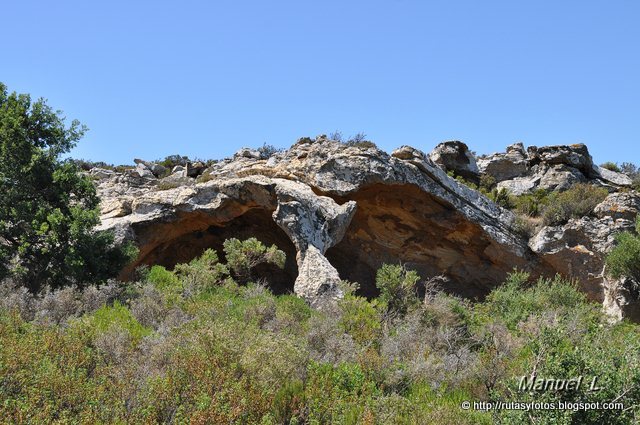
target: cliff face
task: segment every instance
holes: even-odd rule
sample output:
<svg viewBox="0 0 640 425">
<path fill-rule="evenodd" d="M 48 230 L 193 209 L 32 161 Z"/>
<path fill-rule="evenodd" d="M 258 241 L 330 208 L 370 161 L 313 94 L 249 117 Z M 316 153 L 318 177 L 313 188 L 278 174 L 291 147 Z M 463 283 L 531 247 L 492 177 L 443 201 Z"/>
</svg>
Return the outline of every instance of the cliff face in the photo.
<svg viewBox="0 0 640 425">
<path fill-rule="evenodd" d="M 478 168 L 468 152 L 450 152 L 452 148 L 442 149 L 435 155 L 438 165 L 424 152 L 404 146 L 389 154 L 372 147 L 352 147 L 320 137 L 314 140 L 302 139 L 288 150 L 263 159 L 259 152 L 244 148 L 231 159 L 221 161 L 206 169 L 202 166 L 179 167 L 168 177 L 160 180 L 154 176 L 153 165 L 140 162 L 135 170 L 122 174 L 94 168 L 90 173 L 97 179 L 102 203 L 102 228 L 114 229 L 119 238 L 135 241 L 141 250 L 137 261 L 121 274 L 124 279 L 140 264 L 161 264 L 169 266 L 191 259 L 208 247 L 219 249 L 226 238 L 254 236 L 266 243 L 275 243 L 288 254 L 285 270 L 272 270 L 275 290 L 292 290 L 316 305 L 341 295 L 337 285 L 340 279 L 358 281 L 365 295 L 375 295 L 374 272 L 384 263 L 402 263 L 428 277 L 442 274 L 446 277 L 445 290 L 467 297 L 481 297 L 501 282 L 514 267 L 530 271 L 535 275 L 552 275 L 558 272 L 578 277 L 591 298 L 604 302 L 614 314 L 632 316 L 637 309 L 628 296 L 621 295 L 622 282 L 607 282 L 602 273 L 604 253 L 612 246 L 614 233 L 631 225 L 629 218 L 637 212 L 634 193 L 623 199 L 608 199 L 596 216 L 555 228 L 545 228 L 530 241 L 516 231 L 515 216 L 477 192 L 449 177 L 445 171 L 456 164 L 446 157 L 464 158 L 464 169 L 474 173 Z M 519 164 L 520 174 L 513 171 L 505 173 L 512 179 L 529 176 L 532 166 L 542 169 L 545 159 L 533 164 Z M 594 171 L 583 178 L 614 189 L 617 185 Z M 630 212 L 623 217 L 616 216 L 621 203 Z M 466 145 L 456 142 L 455 149 L 466 149 Z"/>
</svg>

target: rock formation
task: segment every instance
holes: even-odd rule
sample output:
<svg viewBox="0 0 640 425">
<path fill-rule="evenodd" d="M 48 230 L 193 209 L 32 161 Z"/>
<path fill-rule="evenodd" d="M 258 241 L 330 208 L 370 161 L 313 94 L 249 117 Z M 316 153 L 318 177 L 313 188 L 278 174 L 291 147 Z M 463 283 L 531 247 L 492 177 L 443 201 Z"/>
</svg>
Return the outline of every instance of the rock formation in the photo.
<svg viewBox="0 0 640 425">
<path fill-rule="evenodd" d="M 593 299 L 606 303 L 612 314 L 632 316 L 638 308 L 619 290 L 625 282 L 608 282 L 602 272 L 604 255 L 612 246 L 614 232 L 628 228 L 639 204 L 635 195 L 613 194 L 597 210 L 597 216 L 571 221 L 568 225 L 542 229 L 530 242 L 517 231 L 515 215 L 447 175 L 443 168 L 461 175 L 462 171 L 487 173 L 506 186 L 521 178 L 530 188 L 563 186 L 549 181 L 575 177 L 613 187 L 628 184 L 623 175 L 605 176 L 581 145 L 525 151 L 522 145 L 511 146 L 505 153 L 478 160 L 478 169 L 465 144 L 448 141 L 430 155 L 404 145 L 390 155 L 373 147 L 350 146 L 321 137 L 300 139 L 291 149 L 265 157 L 253 149 L 242 149 L 233 158 L 222 160 L 190 177 L 188 165 L 159 180 L 149 164 L 142 163 L 123 174 L 97 168 L 90 171 L 98 183 L 103 229 L 113 229 L 120 240 L 134 240 L 141 250 L 138 259 L 121 274 L 126 279 L 137 265 L 159 263 L 170 267 L 193 258 L 210 246 L 221 251 L 222 242 L 229 237 L 247 238 L 253 236 L 268 244 L 275 243 L 288 255 L 284 271 L 270 270 L 275 291 L 293 291 L 315 305 L 340 296 L 339 279 L 359 282 L 363 295 L 376 296 L 375 272 L 383 263 L 403 263 L 426 277 L 446 275 L 445 290 L 465 297 L 482 298 L 515 267 L 548 277 L 558 272 L 580 278 L 583 290 Z"/>
<path fill-rule="evenodd" d="M 506 188 L 511 194 L 519 195 L 532 192 L 537 189 L 554 190 L 566 190 L 574 184 L 580 182 L 592 181 L 604 186 L 631 186 L 631 181 L 628 176 L 599 167 L 594 164 L 586 146 L 582 144 L 578 144 L 567 146 L 530 147 L 525 151 L 523 144 L 519 143 L 507 147 L 506 153 L 497 153 L 479 158 L 477 162 L 480 173 L 493 177 L 498 184 L 498 188 Z"/>
<path fill-rule="evenodd" d="M 429 156 L 432 161 L 447 172 L 452 172 L 454 175 L 463 177 L 466 180 L 477 184 L 479 181 L 479 170 L 476 161 L 475 156 L 469 151 L 468 147 L 465 143 L 458 141 L 448 141 L 440 144 L 431 152 Z"/>
</svg>

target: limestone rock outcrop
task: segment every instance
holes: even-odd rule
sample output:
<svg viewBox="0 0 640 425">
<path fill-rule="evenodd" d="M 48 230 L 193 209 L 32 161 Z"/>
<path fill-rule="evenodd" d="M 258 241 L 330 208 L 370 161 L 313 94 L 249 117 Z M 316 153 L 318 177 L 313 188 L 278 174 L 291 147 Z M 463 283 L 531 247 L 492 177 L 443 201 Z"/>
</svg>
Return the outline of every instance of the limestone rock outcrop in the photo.
<svg viewBox="0 0 640 425">
<path fill-rule="evenodd" d="M 219 247 L 226 237 L 256 236 L 267 243 L 277 243 L 290 258 L 280 284 L 314 302 L 325 294 L 338 297 L 337 278 L 360 282 L 364 294 L 375 294 L 374 273 L 383 263 L 403 261 L 426 275 L 445 273 L 450 276 L 451 291 L 472 297 L 481 297 L 502 280 L 513 267 L 536 268 L 535 258 L 529 258 L 527 245 L 512 228 L 514 216 L 478 193 L 450 178 L 421 151 L 407 147 L 391 155 L 374 148 L 364 149 L 326 140 L 302 139 L 288 151 L 276 153 L 266 160 L 243 154 L 216 163 L 197 179 L 170 176 L 162 180 L 129 174 L 92 172 L 99 177 L 98 188 L 102 201 L 102 228 L 113 229 L 120 239 L 134 240 L 140 249 L 139 259 L 123 273 L 123 278 L 140 264 L 160 263 L 169 266 L 188 260 L 207 247 Z"/>
<path fill-rule="evenodd" d="M 627 317 L 636 321 L 640 320 L 640 300 L 635 289 L 636 283 L 629 279 L 614 280 L 606 275 L 605 258 L 615 245 L 615 235 L 624 231 L 632 231 L 635 227 L 635 217 L 640 211 L 640 196 L 634 193 L 613 193 L 594 209 L 595 216 L 572 219 L 565 225 L 545 227 L 530 240 L 529 244 L 532 250 L 553 267 L 558 273 L 575 278 L 581 289 L 592 299 L 602 302 L 606 310 L 613 316 L 618 318 Z"/>
<path fill-rule="evenodd" d="M 522 143 L 518 143 L 513 145 L 508 146 L 504 154 L 497 153 L 486 157 L 479 158 L 477 162 L 479 170 L 483 174 L 487 174 L 495 178 L 497 182 L 507 181 L 525 175 L 529 168 L 527 154 Z"/>
<path fill-rule="evenodd" d="M 448 141 L 440 144 L 431 152 L 429 156 L 432 161 L 446 172 L 452 172 L 456 175 L 462 177 L 468 181 L 475 183 L 479 183 L 479 171 L 475 157 L 470 151 L 468 147 L 465 143 L 458 141 Z"/>
<path fill-rule="evenodd" d="M 496 180 L 498 188 L 506 188 L 511 194 L 519 195 L 532 192 L 537 189 L 554 190 L 566 190 L 576 183 L 581 182 L 592 182 L 609 187 L 630 187 L 632 183 L 628 176 L 596 166 L 585 144 L 578 144 L 566 146 L 529 147 L 526 151 L 521 143 L 507 147 L 506 153 L 497 153 L 480 158 L 477 162 L 480 173 L 492 177 Z"/>
<path fill-rule="evenodd" d="M 608 282 L 602 272 L 605 253 L 612 247 L 615 232 L 628 229 L 639 203 L 634 194 L 614 193 L 594 211 L 593 217 L 574 220 L 563 226 L 544 228 L 530 241 L 519 232 L 515 215 L 446 174 L 443 159 L 439 166 L 426 153 L 405 145 L 388 154 L 372 146 L 350 146 L 321 137 L 301 139 L 288 150 L 264 155 L 247 148 L 200 171 L 196 179 L 183 168 L 160 180 L 135 170 L 122 173 L 98 169 L 89 171 L 96 180 L 101 201 L 101 228 L 114 230 L 118 238 L 135 241 L 140 250 L 138 259 L 121 274 L 124 279 L 140 264 L 162 264 L 169 267 L 192 259 L 208 247 L 220 250 L 225 239 L 255 237 L 267 244 L 276 244 L 288 255 L 284 270 L 268 270 L 274 291 L 292 291 L 318 306 L 341 295 L 338 284 L 341 279 L 359 283 L 362 295 L 376 296 L 375 272 L 383 263 L 402 263 L 426 277 L 446 275 L 445 290 L 466 297 L 481 299 L 515 268 L 531 271 L 534 276 L 561 273 L 579 278 L 584 291 L 593 299 L 606 303 L 620 315 L 631 315 L 638 307 L 623 294 L 624 282 Z M 560 187 L 562 183 L 545 183 L 564 173 L 615 187 L 594 165 L 586 149 L 578 146 L 524 150 L 523 145 L 513 145 L 504 153 L 478 160 L 479 172 L 489 173 L 502 183 L 520 180 L 532 190 L 541 185 Z M 457 153 L 469 150 L 456 144 Z"/>
</svg>

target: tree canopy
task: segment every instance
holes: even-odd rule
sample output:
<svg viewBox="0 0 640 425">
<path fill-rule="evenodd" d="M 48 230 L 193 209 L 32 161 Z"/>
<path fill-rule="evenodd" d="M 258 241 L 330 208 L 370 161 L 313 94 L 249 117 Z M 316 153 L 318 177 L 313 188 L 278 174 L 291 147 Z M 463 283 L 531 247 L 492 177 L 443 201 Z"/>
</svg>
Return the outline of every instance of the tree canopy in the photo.
<svg viewBox="0 0 640 425">
<path fill-rule="evenodd" d="M 33 102 L 28 94 L 9 93 L 6 86 L 0 82 L 0 194 L 0 278 L 12 277 L 33 289 L 46 285 L 54 286 L 103 280 L 117 274 L 134 253 L 132 247 L 115 245 L 113 233 L 93 230 L 99 222 L 97 206 L 99 202 L 92 180 L 80 173 L 74 162 L 60 159 L 62 155 L 69 152 L 83 136 L 87 128 L 74 119 L 67 127 L 62 111 L 54 111 L 43 98 Z"/>
</svg>

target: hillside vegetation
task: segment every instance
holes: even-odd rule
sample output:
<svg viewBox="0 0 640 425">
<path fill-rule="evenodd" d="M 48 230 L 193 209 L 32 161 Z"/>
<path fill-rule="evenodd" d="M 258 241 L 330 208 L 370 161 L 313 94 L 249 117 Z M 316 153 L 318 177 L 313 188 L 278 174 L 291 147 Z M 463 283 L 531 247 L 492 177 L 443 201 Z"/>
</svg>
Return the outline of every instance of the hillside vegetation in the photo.
<svg viewBox="0 0 640 425">
<path fill-rule="evenodd" d="M 5 282 L 0 295 L 0 416 L 7 423 L 241 423 L 254 424 L 465 423 L 626 424 L 636 419 L 640 397 L 640 335 L 637 326 L 623 323 L 613 325 L 570 283 L 559 278 L 531 282 L 527 274 L 514 272 L 505 284 L 492 292 L 484 302 L 474 304 L 438 291 L 433 282 L 424 284 L 425 299 L 417 298 L 416 289 L 421 282 L 418 275 L 397 265 L 386 265 L 378 273 L 377 282 L 382 296 L 371 301 L 355 295 L 353 286 L 345 282 L 346 297 L 324 311 L 313 310 L 294 295 L 273 296 L 260 280 L 238 285 L 237 276 L 247 276 L 247 267 L 238 275 L 231 264 L 221 262 L 212 250 L 200 257 L 171 271 L 158 266 L 142 271 L 138 282 L 125 285 L 110 284 L 82 289 L 69 287 L 35 296 Z M 461 409 L 462 401 L 621 402 L 626 410 L 590 410 L 478 411 Z M 597 378 L 601 391 L 588 392 L 586 386 L 574 391 L 519 392 L 518 380 L 535 372 L 540 376 Z M 249 258 L 280 262 L 283 254 L 253 241 L 225 243 L 225 255 L 237 264 L 250 264 Z"/>
</svg>

